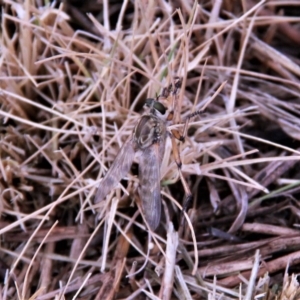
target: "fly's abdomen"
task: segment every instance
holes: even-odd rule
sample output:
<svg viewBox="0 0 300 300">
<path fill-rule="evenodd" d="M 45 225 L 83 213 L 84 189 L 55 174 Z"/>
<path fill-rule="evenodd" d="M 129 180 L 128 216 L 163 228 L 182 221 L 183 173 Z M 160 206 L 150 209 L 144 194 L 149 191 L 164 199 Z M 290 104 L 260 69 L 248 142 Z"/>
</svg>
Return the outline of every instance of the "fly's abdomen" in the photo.
<svg viewBox="0 0 300 300">
<path fill-rule="evenodd" d="M 160 221 L 161 215 L 161 197 L 160 192 L 161 188 L 160 183 L 160 172 L 159 149 L 159 144 L 153 144 L 152 146 L 145 149 L 142 153 L 140 157 L 139 168 L 139 181 L 140 179 L 139 194 L 141 199 L 143 212 L 146 220 L 150 227 L 154 231 L 158 226 Z"/>
</svg>

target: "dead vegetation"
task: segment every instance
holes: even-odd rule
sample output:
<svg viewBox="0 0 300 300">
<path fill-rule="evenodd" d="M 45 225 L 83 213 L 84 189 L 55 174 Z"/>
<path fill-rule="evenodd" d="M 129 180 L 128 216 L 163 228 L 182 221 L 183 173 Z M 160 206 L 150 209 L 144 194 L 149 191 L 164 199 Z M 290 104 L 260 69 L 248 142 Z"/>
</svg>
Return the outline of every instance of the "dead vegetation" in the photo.
<svg viewBox="0 0 300 300">
<path fill-rule="evenodd" d="M 1 152 L 0 169 L 1 299 L 179 299 L 300 299 L 298 280 L 300 253 L 299 221 L 300 173 L 300 103 L 299 99 L 300 55 L 300 5 L 298 1 L 201 1 L 197 4 L 190 1 L 106 1 L 102 3 L 69 1 L 56 2 L 3 0 L 2 5 L 0 84 Z M 153 247 L 149 254 L 148 233 L 136 203 L 138 182 L 136 163 L 117 190 L 110 194 L 106 201 L 95 207 L 93 197 L 102 177 L 115 158 L 121 146 L 131 134 L 146 97 L 155 97 L 176 76 L 182 76 L 184 85 L 181 98 L 181 121 L 191 112 L 207 106 L 202 116 L 191 121 L 187 139 L 179 145 L 184 173 L 193 194 L 193 202 L 187 213 L 195 233 L 196 245 L 188 225 L 177 234 L 180 211 L 174 202 L 183 203 L 184 195 L 169 141 L 166 146 L 166 155 L 161 168 L 164 217 L 151 242 Z M 180 121 L 175 127 L 181 129 Z"/>
</svg>

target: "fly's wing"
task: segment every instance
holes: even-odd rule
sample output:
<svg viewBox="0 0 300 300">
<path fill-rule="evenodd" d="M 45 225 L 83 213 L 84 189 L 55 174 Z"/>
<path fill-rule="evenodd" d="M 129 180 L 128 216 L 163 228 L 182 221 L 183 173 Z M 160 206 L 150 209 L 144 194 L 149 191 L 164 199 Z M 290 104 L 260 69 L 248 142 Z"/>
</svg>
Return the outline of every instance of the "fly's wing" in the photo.
<svg viewBox="0 0 300 300">
<path fill-rule="evenodd" d="M 159 224 L 161 216 L 161 197 L 160 192 L 161 188 L 160 183 L 160 156 L 161 158 L 160 149 L 160 145 L 156 143 L 142 151 L 139 161 L 139 179 L 140 183 L 139 190 L 139 194 L 141 199 L 144 216 L 150 227 L 154 231 Z"/>
<path fill-rule="evenodd" d="M 115 189 L 122 178 L 126 176 L 130 169 L 134 158 L 135 153 L 133 140 L 131 139 L 124 144 L 107 173 L 106 174 L 101 182 L 96 194 L 94 202 L 98 203 L 104 200 L 107 195 L 114 189 Z"/>
</svg>

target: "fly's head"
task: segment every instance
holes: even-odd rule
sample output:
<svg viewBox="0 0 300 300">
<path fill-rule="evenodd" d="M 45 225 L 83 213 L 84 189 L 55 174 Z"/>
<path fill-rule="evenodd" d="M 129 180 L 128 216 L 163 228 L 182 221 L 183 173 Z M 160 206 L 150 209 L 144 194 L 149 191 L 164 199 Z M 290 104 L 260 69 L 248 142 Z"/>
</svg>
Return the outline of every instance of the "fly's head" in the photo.
<svg viewBox="0 0 300 300">
<path fill-rule="evenodd" d="M 181 106 L 178 107 L 181 85 L 182 85 L 182 78 L 178 77 L 175 77 L 170 85 L 162 90 L 161 94 L 155 99 L 152 98 L 146 99 L 145 106 L 150 108 L 150 113 L 153 114 L 166 121 L 174 121 L 174 114 L 179 114 L 178 110 Z"/>
<path fill-rule="evenodd" d="M 167 111 L 167 109 L 164 104 L 153 98 L 149 98 L 147 99 L 146 100 L 144 106 L 150 108 L 150 115 L 153 115 L 159 117 L 160 119 L 164 119 Z"/>
</svg>

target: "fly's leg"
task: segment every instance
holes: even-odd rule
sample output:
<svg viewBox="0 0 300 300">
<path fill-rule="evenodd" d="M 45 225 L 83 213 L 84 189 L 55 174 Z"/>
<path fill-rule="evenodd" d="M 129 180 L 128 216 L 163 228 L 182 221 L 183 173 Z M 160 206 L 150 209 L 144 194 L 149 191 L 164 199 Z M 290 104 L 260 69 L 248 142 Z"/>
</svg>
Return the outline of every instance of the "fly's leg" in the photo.
<svg viewBox="0 0 300 300">
<path fill-rule="evenodd" d="M 192 194 L 189 187 L 187 182 L 182 173 L 182 162 L 181 160 L 178 146 L 176 142 L 176 139 L 182 142 L 184 142 L 186 137 L 189 123 L 190 119 L 202 114 L 203 112 L 204 111 L 200 110 L 193 113 L 189 114 L 184 124 L 183 131 L 181 134 L 178 130 L 171 130 L 170 134 L 172 143 L 172 147 L 174 158 L 178 168 L 180 180 L 181 180 L 185 193 L 185 200 L 183 204 L 182 212 L 180 220 L 180 225 L 182 231 L 184 224 L 184 217 L 183 212 L 187 211 L 191 203 L 192 199 Z"/>
<path fill-rule="evenodd" d="M 163 89 L 161 95 L 159 95 L 165 98 L 168 98 L 170 94 L 176 95 L 177 93 L 178 95 L 179 90 L 181 87 L 182 83 L 182 79 L 180 77 L 176 77 L 173 79 L 173 83 L 172 83 L 167 87 Z"/>
<path fill-rule="evenodd" d="M 184 142 L 186 137 L 189 123 L 191 119 L 197 116 L 202 114 L 203 112 L 203 110 L 198 110 L 188 115 L 184 124 L 184 125 L 183 129 L 182 134 L 178 131 L 176 130 L 172 130 L 172 133 L 175 138 L 182 142 Z"/>
<path fill-rule="evenodd" d="M 178 168 L 179 176 L 183 186 L 185 193 L 185 200 L 183 206 L 181 217 L 180 226 L 182 229 L 184 224 L 183 212 L 187 210 L 191 203 L 192 199 L 192 194 L 188 185 L 182 173 L 182 164 L 178 147 L 175 140 L 176 139 L 182 142 L 184 142 L 187 133 L 189 122 L 192 118 L 202 114 L 203 110 L 199 110 L 192 113 L 187 116 L 183 129 L 182 134 L 177 130 L 172 130 L 169 132 L 171 139 L 174 158 Z M 166 121 L 172 121 L 176 123 L 175 117 L 176 119 L 176 108 L 178 105 L 179 97 L 179 93 L 182 83 L 182 79 L 179 77 L 175 77 L 173 83 L 163 90 L 161 96 L 167 98 L 172 94 L 173 104 L 173 110 L 169 114 Z"/>
<path fill-rule="evenodd" d="M 188 185 L 188 184 L 183 175 L 182 172 L 181 167 L 182 169 L 182 164 L 180 156 L 178 147 L 176 143 L 176 134 L 178 137 L 179 132 L 175 133 L 175 131 L 172 131 L 172 133 L 170 133 L 171 137 L 173 154 L 176 164 L 178 168 L 179 176 L 183 186 L 185 194 L 185 200 L 183 204 L 182 213 L 180 223 L 180 227 L 183 227 L 184 223 L 183 225 L 184 218 L 183 217 L 183 212 L 187 210 L 192 200 L 192 194 Z"/>
</svg>

